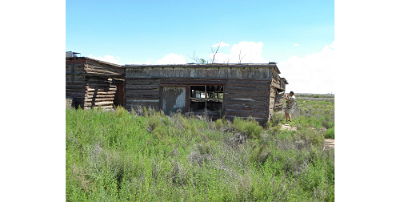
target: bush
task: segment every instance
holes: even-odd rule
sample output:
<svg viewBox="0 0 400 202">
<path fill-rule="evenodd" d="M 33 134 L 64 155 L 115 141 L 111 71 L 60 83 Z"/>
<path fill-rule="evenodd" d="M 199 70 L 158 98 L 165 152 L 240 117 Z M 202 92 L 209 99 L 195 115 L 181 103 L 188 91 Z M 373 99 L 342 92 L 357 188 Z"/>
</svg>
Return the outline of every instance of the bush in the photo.
<svg viewBox="0 0 400 202">
<path fill-rule="evenodd" d="M 264 129 L 259 125 L 259 123 L 250 117 L 246 120 L 239 118 L 235 118 L 233 124 L 234 129 L 238 131 L 238 132 L 242 132 L 249 136 L 249 137 L 258 139 L 259 138 L 260 138 L 261 133 Z"/>
<path fill-rule="evenodd" d="M 334 135 L 335 135 L 334 132 L 334 128 L 329 128 L 329 129 L 325 131 L 324 136 L 325 138 L 329 138 L 334 139 L 335 138 Z"/>
<path fill-rule="evenodd" d="M 122 118 L 130 114 L 129 113 L 129 112 L 122 107 L 123 106 L 118 106 L 116 110 L 116 115 L 118 118 Z"/>
<path fill-rule="evenodd" d="M 279 123 L 280 123 L 285 119 L 285 115 L 280 113 L 274 113 L 272 116 L 270 121 L 268 122 L 271 122 L 271 126 L 273 127 L 279 125 Z"/>
</svg>

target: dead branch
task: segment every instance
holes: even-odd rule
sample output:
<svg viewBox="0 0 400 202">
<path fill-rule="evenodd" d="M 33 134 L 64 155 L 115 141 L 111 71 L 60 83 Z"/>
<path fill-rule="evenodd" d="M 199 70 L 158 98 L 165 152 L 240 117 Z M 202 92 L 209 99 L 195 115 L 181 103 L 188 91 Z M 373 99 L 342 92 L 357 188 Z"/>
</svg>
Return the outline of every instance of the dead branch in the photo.
<svg viewBox="0 0 400 202">
<path fill-rule="evenodd" d="M 215 53 L 212 47 L 211 48 L 211 49 L 213 56 L 211 63 L 214 64 L 215 60 L 215 57 L 218 52 L 219 49 L 221 45 L 222 41 L 221 41 L 218 46 L 216 50 L 215 49 Z"/>
<path fill-rule="evenodd" d="M 239 55 L 239 64 L 241 64 L 242 60 L 246 54 L 242 55 L 244 56 L 242 58 L 241 55 L 242 50 L 240 50 Z"/>
<path fill-rule="evenodd" d="M 195 51 L 194 50 L 193 55 L 191 58 L 193 60 L 197 63 L 200 63 L 200 59 L 195 55 Z"/>
</svg>

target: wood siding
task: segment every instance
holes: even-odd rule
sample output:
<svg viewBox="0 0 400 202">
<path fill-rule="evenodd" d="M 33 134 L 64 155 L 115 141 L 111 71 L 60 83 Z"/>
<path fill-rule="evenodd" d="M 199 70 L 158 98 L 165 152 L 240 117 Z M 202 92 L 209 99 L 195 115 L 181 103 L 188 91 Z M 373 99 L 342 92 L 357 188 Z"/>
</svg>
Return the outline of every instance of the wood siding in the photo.
<svg viewBox="0 0 400 202">
<path fill-rule="evenodd" d="M 192 85 L 215 85 L 224 86 L 224 94 L 222 108 L 222 115 L 226 118 L 232 120 L 236 117 L 247 118 L 250 116 L 256 120 L 261 124 L 265 124 L 270 118 L 274 111 L 277 88 L 282 90 L 280 79 L 278 74 L 280 73 L 275 64 L 265 65 L 185 65 L 179 65 L 173 66 L 169 65 L 149 66 L 132 66 L 126 65 L 125 76 L 124 100 L 125 108 L 129 110 L 133 107 L 141 106 L 152 107 L 158 110 L 163 109 L 163 88 L 178 87 L 186 87 L 187 91 Z M 187 97 L 187 102 L 185 112 L 188 112 L 189 99 Z"/>
<path fill-rule="evenodd" d="M 133 108 L 141 106 L 141 107 L 145 107 L 149 108 L 150 107 L 156 110 L 160 110 L 160 102 L 159 104 L 160 96 L 160 79 L 140 79 L 126 78 L 124 86 L 124 107 L 129 111 Z"/>
<path fill-rule="evenodd" d="M 117 83 L 122 82 L 124 76 L 123 74 L 124 70 L 117 65 L 114 65 L 107 63 L 82 57 L 77 58 L 66 58 L 66 96 L 70 101 L 72 98 L 72 104 L 75 108 L 79 106 L 83 109 L 88 109 L 101 106 L 103 108 L 112 108 L 116 101 Z M 114 79 L 119 79 L 118 82 Z"/>
</svg>

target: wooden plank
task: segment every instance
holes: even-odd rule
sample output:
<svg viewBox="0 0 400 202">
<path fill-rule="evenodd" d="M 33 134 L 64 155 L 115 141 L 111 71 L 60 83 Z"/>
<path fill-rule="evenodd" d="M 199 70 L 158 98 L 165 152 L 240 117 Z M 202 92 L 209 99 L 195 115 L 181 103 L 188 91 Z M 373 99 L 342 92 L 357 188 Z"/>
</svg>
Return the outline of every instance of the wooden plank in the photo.
<svg viewBox="0 0 400 202">
<path fill-rule="evenodd" d="M 262 101 L 266 101 L 268 100 L 268 96 L 264 95 L 254 94 L 230 94 L 229 96 L 225 96 L 224 95 L 225 99 L 234 100 L 245 100 Z"/>
<path fill-rule="evenodd" d="M 114 96 L 116 93 L 116 91 L 112 91 L 102 92 L 97 92 L 91 91 L 86 94 L 89 96 L 91 96 L 95 94 L 98 95 L 110 95 Z"/>
<path fill-rule="evenodd" d="M 127 97 L 139 95 L 155 95 L 159 96 L 159 90 L 154 89 L 152 90 L 136 90 L 126 89 L 124 93 Z"/>
<path fill-rule="evenodd" d="M 227 116 L 231 116 L 246 117 L 253 116 L 251 117 L 262 118 L 268 118 L 268 113 L 264 112 L 251 112 L 239 111 L 235 112 L 231 111 L 225 111 L 225 115 Z"/>
<path fill-rule="evenodd" d="M 102 109 L 111 109 L 115 106 L 110 105 L 108 106 L 101 106 Z M 96 109 L 97 108 L 101 108 L 98 106 L 93 106 L 92 108 Z"/>
<path fill-rule="evenodd" d="M 143 107 L 141 108 L 146 107 L 148 110 L 150 107 L 157 111 L 160 110 L 159 106 L 155 106 L 151 105 L 150 106 L 142 105 L 128 105 L 124 108 L 130 110 L 132 108 L 141 107 Z"/>
<path fill-rule="evenodd" d="M 158 90 L 160 87 L 160 85 L 125 85 L 125 89 L 129 90 L 131 89 L 144 90 L 148 89 L 151 90 L 153 89 Z"/>
<path fill-rule="evenodd" d="M 105 88 L 103 87 L 110 88 L 117 88 L 117 87 L 116 85 L 108 84 L 99 84 L 89 83 L 88 86 L 92 88 L 97 88 L 95 87 L 101 88 L 101 87 Z"/>
<path fill-rule="evenodd" d="M 132 107 L 148 107 L 146 108 L 150 107 L 154 108 L 159 109 L 159 106 L 157 102 L 157 105 L 150 103 L 152 104 L 148 103 L 126 103 L 126 108 L 130 109 Z"/>
<path fill-rule="evenodd" d="M 267 108 L 263 109 L 257 109 L 247 110 L 243 110 L 229 109 L 225 108 L 226 113 L 227 112 L 238 113 L 244 112 L 253 113 L 262 113 L 260 112 L 267 113 L 268 111 L 268 109 Z"/>
<path fill-rule="evenodd" d="M 74 70 L 73 75 L 84 75 L 85 72 L 83 71 L 78 70 Z M 66 71 L 66 75 L 71 75 L 71 71 Z"/>
<path fill-rule="evenodd" d="M 92 91 L 107 92 L 112 91 L 116 92 L 117 88 L 104 88 L 106 89 L 100 88 L 87 88 L 87 91 Z"/>
<path fill-rule="evenodd" d="M 107 105 L 112 105 L 113 103 L 113 101 L 107 101 L 97 102 L 85 101 L 85 106 L 90 105 L 100 106 Z"/>
<path fill-rule="evenodd" d="M 269 108 L 266 106 L 254 106 L 238 105 L 225 105 L 225 110 L 231 109 L 234 110 L 240 110 L 249 111 L 266 110 Z"/>
<path fill-rule="evenodd" d="M 82 83 L 82 85 L 66 85 L 66 89 L 85 89 L 85 87 Z"/>
<path fill-rule="evenodd" d="M 125 85 L 158 85 L 160 84 L 160 80 L 158 79 L 128 79 L 125 81 Z"/>
<path fill-rule="evenodd" d="M 87 94 L 86 98 L 94 98 L 92 97 L 99 98 L 115 98 L 115 94 L 103 95 L 99 95 L 95 94 L 97 95 L 91 94 Z"/>
<path fill-rule="evenodd" d="M 91 102 L 106 101 L 114 101 L 115 99 L 114 97 L 110 98 L 102 98 L 94 97 L 88 98 L 90 97 L 85 97 L 85 102 Z"/>
<path fill-rule="evenodd" d="M 262 106 L 266 106 L 267 104 L 267 102 L 261 101 L 257 101 L 241 100 L 237 100 L 229 99 L 225 98 L 224 103 L 226 105 L 230 105 L 237 104 L 241 105 L 256 106 L 254 105 Z"/>
</svg>

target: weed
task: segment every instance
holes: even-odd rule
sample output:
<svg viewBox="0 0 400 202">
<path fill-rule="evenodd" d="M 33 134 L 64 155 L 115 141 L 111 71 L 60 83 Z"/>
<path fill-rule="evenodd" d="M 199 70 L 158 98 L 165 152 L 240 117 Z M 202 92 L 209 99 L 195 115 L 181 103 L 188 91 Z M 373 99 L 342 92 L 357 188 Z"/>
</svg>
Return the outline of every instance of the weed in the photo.
<svg viewBox="0 0 400 202">
<path fill-rule="evenodd" d="M 259 124 L 259 123 L 250 117 L 247 120 L 238 118 L 235 118 L 233 124 L 234 129 L 240 132 L 242 132 L 252 138 L 256 138 L 256 139 L 260 138 L 260 135 L 263 130 L 264 130 Z"/>
<path fill-rule="evenodd" d="M 325 131 L 324 136 L 325 138 L 329 138 L 334 139 L 335 137 L 335 135 L 334 128 L 329 128 L 329 129 Z"/>
<path fill-rule="evenodd" d="M 328 111 L 334 108 L 330 103 L 322 105 L 318 102 L 305 102 L 300 108 L 303 114 L 290 125 L 297 127 L 297 131 L 280 130 L 280 124 L 284 117 L 274 116 L 266 132 L 254 119 L 236 119 L 232 122 L 222 119 L 212 122 L 204 117 L 176 114 L 165 116 L 162 112 L 147 108 L 132 108 L 130 114 L 118 106 L 115 112 L 108 112 L 100 109 L 86 110 L 67 109 L 66 115 L 66 183 L 67 201 L 199 201 L 207 200 L 214 201 L 329 201 L 334 200 L 334 151 L 324 151 L 321 146 L 325 134 L 334 129 L 333 117 Z M 320 128 L 327 126 L 328 130 L 323 133 L 317 128 L 318 124 Z"/>
</svg>

